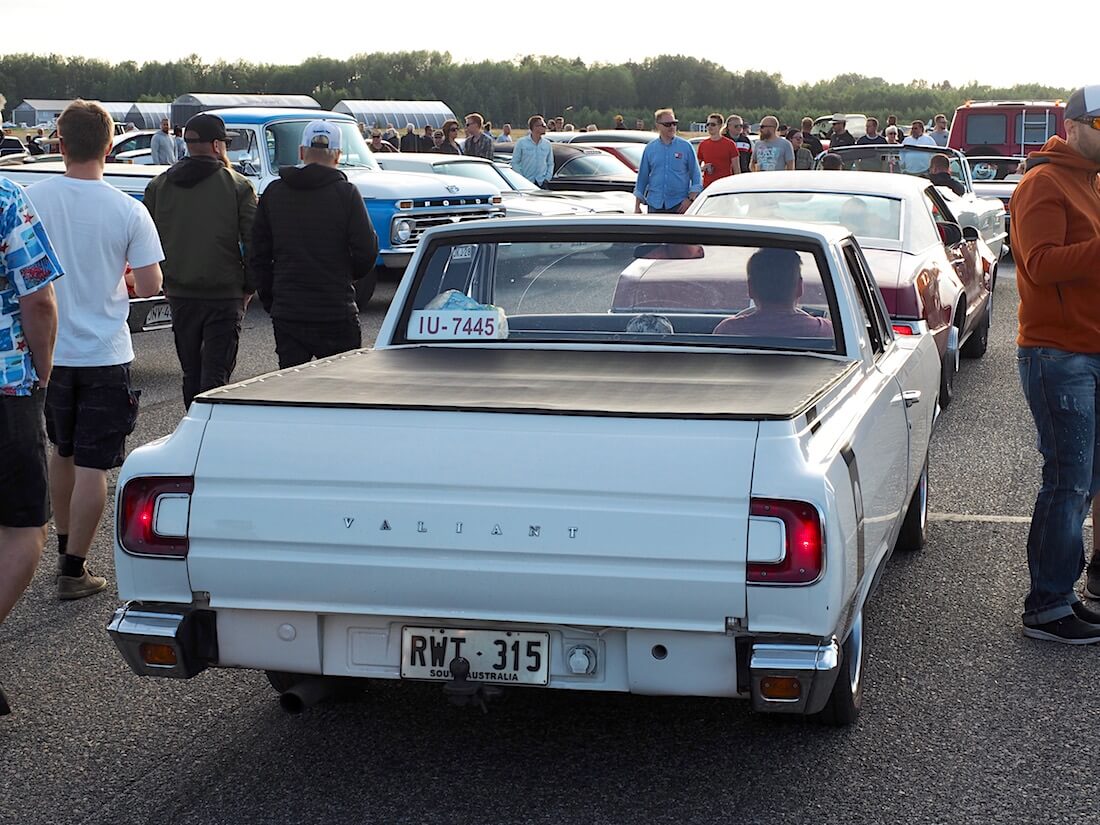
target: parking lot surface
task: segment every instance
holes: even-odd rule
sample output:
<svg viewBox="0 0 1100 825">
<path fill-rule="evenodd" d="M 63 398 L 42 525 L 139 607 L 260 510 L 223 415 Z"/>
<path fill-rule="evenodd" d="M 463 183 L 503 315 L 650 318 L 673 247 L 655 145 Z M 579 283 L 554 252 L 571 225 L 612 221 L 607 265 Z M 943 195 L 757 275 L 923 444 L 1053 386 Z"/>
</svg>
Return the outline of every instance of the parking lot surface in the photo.
<svg viewBox="0 0 1100 825">
<path fill-rule="evenodd" d="M 0 722 L 0 823 L 260 823 L 305 822 L 407 823 L 584 823 L 1096 823 L 1098 775 L 1090 760 L 1100 719 L 1095 693 L 1100 648 L 1071 648 L 1024 639 L 1018 625 L 1026 585 L 1025 541 L 1040 470 L 1033 427 L 1018 386 L 1015 359 L 1015 273 L 1010 260 L 1001 265 L 990 350 L 982 361 L 963 361 L 954 404 L 944 413 L 932 445 L 930 541 L 920 554 L 894 557 L 866 612 L 865 708 L 857 724 L 844 731 L 750 712 L 749 703 L 514 690 L 487 715 L 447 705 L 438 685 L 382 684 L 349 701 L 327 704 L 295 717 L 283 714 L 262 673 L 214 670 L 187 681 L 141 679 L 130 672 L 103 630 L 118 601 L 114 591 L 71 604 L 56 601 L 53 538 L 30 590 L 0 632 L 0 673 L 17 713 Z M 135 382 L 144 392 L 134 446 L 171 432 L 182 413 L 178 369 L 169 332 L 136 336 Z M 276 366 L 269 319 L 255 306 L 246 318 L 236 378 L 260 374 Z M 110 516 L 92 549 L 93 568 L 113 580 Z M 394 284 L 383 282 L 363 322 L 365 342 L 373 340 Z"/>
</svg>

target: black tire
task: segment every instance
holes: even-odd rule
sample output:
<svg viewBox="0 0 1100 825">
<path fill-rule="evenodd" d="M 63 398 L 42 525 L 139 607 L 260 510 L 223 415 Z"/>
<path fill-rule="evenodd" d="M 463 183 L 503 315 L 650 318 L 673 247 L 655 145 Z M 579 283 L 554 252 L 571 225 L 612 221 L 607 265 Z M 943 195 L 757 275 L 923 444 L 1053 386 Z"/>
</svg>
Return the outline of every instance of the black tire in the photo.
<svg viewBox="0 0 1100 825">
<path fill-rule="evenodd" d="M 915 552 L 921 550 L 924 546 L 925 542 L 928 506 L 927 484 L 928 480 L 928 461 L 927 456 L 920 477 L 908 506 L 896 543 L 897 549 L 907 552 Z"/>
<path fill-rule="evenodd" d="M 958 365 L 958 351 L 949 349 L 945 354 L 941 366 L 941 376 L 939 402 L 942 411 L 949 406 L 954 396 L 954 383 Z"/>
<path fill-rule="evenodd" d="M 280 694 L 285 692 L 300 682 L 310 677 L 304 674 L 292 673 L 267 670 L 265 674 L 270 685 Z"/>
<path fill-rule="evenodd" d="M 374 271 L 367 276 L 354 282 L 355 294 L 355 299 L 360 311 L 367 311 L 368 306 L 376 288 L 377 278 Z"/>
<path fill-rule="evenodd" d="M 833 727 L 842 727 L 850 725 L 857 719 L 862 708 L 863 685 L 862 680 L 863 650 L 862 627 L 862 614 L 859 613 L 847 638 L 841 647 L 841 656 L 837 678 L 825 707 L 817 716 L 818 722 Z"/>
<path fill-rule="evenodd" d="M 962 347 L 960 351 L 961 356 L 970 359 L 981 358 L 987 352 L 992 318 L 993 304 L 993 296 L 991 292 L 982 320 Z"/>
</svg>

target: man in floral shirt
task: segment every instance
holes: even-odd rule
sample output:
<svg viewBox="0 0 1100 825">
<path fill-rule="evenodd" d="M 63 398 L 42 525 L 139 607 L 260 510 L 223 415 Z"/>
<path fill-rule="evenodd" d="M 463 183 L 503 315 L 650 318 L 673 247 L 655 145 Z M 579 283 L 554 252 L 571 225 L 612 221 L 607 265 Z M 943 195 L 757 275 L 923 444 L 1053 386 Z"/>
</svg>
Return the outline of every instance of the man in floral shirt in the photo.
<svg viewBox="0 0 1100 825">
<path fill-rule="evenodd" d="M 50 516 L 44 428 L 44 398 L 52 367 L 52 357 L 57 326 L 57 312 L 52 282 L 63 274 L 43 227 L 18 185 L 0 177 L 0 623 L 4 620 L 32 578 L 46 539 L 46 526 Z M 7 699 L 0 688 L 0 717 L 10 712 Z"/>
</svg>

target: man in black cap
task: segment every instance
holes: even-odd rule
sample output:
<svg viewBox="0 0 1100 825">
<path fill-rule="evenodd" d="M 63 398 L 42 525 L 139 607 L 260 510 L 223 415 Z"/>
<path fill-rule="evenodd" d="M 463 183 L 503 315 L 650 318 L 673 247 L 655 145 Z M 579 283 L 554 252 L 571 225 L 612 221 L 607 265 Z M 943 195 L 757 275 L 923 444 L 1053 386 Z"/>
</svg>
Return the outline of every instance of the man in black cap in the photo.
<svg viewBox="0 0 1100 825">
<path fill-rule="evenodd" d="M 165 293 L 171 306 L 176 349 L 183 372 L 183 401 L 188 407 L 196 394 L 227 383 L 235 366 L 244 311 L 255 288 L 246 270 L 244 247 L 250 242 L 257 199 L 249 180 L 231 169 L 226 152 L 235 134 L 227 131 L 221 117 L 204 112 L 189 119 L 183 132 L 189 155 L 152 180 L 146 188 L 144 202 L 157 226 L 165 256 L 162 266 Z"/>
<path fill-rule="evenodd" d="M 378 241 L 358 188 L 338 169 L 343 138 L 338 122 L 318 120 L 306 124 L 298 153 L 304 166 L 282 167 L 279 180 L 271 183 L 260 200 L 253 229 L 250 263 L 258 288 L 259 299 L 272 318 L 279 367 L 286 368 L 362 346 L 355 287 L 359 284 L 361 297 L 368 300 L 374 286 L 373 270 L 378 252 Z"/>
</svg>

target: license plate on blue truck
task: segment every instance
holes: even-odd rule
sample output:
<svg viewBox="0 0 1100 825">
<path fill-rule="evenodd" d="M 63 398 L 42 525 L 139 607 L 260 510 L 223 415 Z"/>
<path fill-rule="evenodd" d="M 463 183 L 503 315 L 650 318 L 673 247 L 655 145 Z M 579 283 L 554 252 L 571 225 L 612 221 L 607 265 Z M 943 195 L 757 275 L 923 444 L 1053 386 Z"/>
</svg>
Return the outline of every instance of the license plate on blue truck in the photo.
<svg viewBox="0 0 1100 825">
<path fill-rule="evenodd" d="M 464 658 L 470 665 L 469 681 L 520 685 L 547 685 L 549 670 L 549 633 L 505 630 L 413 627 L 402 627 L 401 678 L 440 681 L 452 680 L 449 665 L 457 657 Z"/>
</svg>

